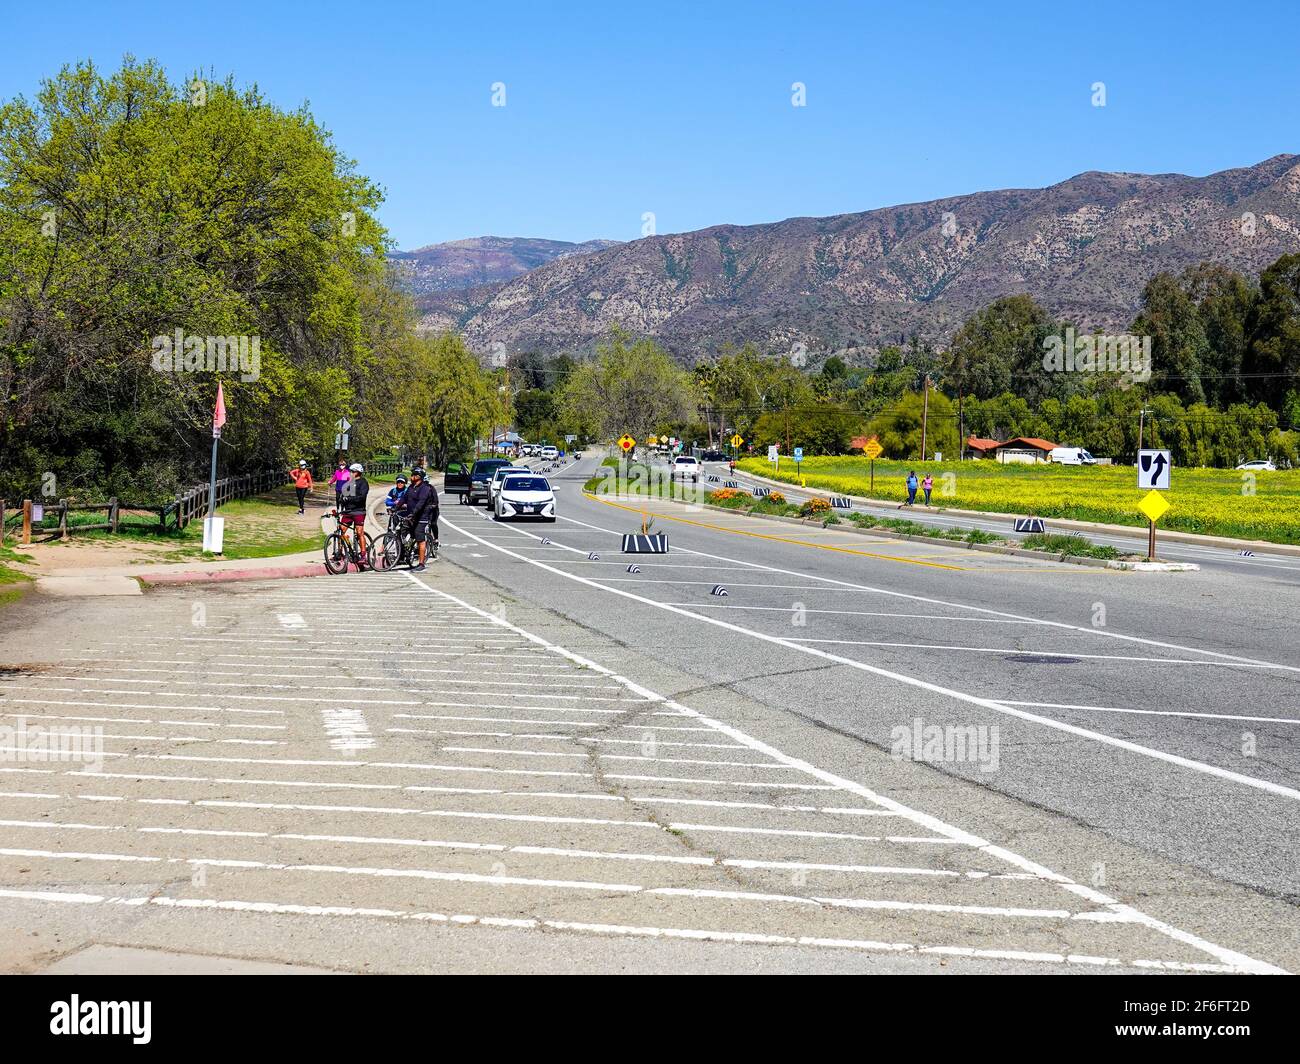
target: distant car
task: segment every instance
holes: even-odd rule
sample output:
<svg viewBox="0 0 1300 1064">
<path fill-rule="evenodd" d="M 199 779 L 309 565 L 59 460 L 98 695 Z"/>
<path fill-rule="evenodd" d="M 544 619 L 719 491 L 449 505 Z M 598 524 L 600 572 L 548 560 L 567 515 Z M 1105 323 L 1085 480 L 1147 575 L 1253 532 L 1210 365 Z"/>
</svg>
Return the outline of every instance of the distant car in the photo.
<svg viewBox="0 0 1300 1064">
<path fill-rule="evenodd" d="M 485 503 L 488 509 L 494 509 L 495 501 L 503 479 L 508 473 L 520 473 L 531 474 L 533 471 L 527 467 L 507 464 L 499 467 L 494 470 L 488 484 L 488 496 Z"/>
<path fill-rule="evenodd" d="M 1271 460 L 1265 459 L 1260 460 L 1253 460 L 1242 463 L 1235 467 L 1236 470 L 1257 471 L 1276 471 L 1277 467 Z"/>
<path fill-rule="evenodd" d="M 513 465 L 509 459 L 499 458 L 488 458 L 475 461 L 472 468 L 467 489 L 461 497 L 465 503 L 472 505 L 479 501 L 490 502 L 489 483 L 495 470 L 501 467 Z"/>
<path fill-rule="evenodd" d="M 552 522 L 556 520 L 554 491 L 546 478 L 534 473 L 523 474 L 510 471 L 504 474 L 496 494 L 494 509 L 494 519 L 501 520 L 528 517 L 536 517 L 544 521 Z"/>
<path fill-rule="evenodd" d="M 673 460 L 671 468 L 670 479 L 680 478 L 685 479 L 689 478 L 693 481 L 699 481 L 701 466 L 697 459 L 691 456 L 678 456 Z"/>
<path fill-rule="evenodd" d="M 537 453 L 542 459 L 555 460 L 559 458 L 559 450 L 554 446 L 542 446 Z"/>
<path fill-rule="evenodd" d="M 708 462 L 723 462 L 728 461 L 728 457 L 723 451 L 717 450 L 705 450 L 701 456 L 703 461 Z"/>
<path fill-rule="evenodd" d="M 1058 447 L 1051 450 L 1049 458 L 1052 463 L 1067 465 L 1089 465 L 1096 464 L 1096 460 L 1086 449 L 1075 447 Z"/>
</svg>

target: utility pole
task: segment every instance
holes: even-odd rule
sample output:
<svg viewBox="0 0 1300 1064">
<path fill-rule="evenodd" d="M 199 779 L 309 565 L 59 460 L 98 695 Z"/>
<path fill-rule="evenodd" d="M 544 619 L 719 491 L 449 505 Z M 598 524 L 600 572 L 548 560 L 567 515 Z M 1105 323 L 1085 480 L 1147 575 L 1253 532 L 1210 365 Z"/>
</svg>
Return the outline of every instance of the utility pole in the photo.
<svg viewBox="0 0 1300 1064">
<path fill-rule="evenodd" d="M 1148 412 L 1144 406 L 1140 410 L 1139 438 L 1138 443 L 1138 450 L 1139 452 L 1143 449 L 1144 427 L 1144 420 L 1145 416 Z"/>
<path fill-rule="evenodd" d="M 962 403 L 962 393 L 959 386 L 958 398 L 959 412 L 959 461 L 964 461 L 965 448 L 966 444 L 966 436 L 964 430 L 964 423 Z"/>
<path fill-rule="evenodd" d="M 930 382 L 928 372 L 923 381 L 923 418 L 920 461 L 926 461 L 926 455 L 928 411 L 928 391 Z"/>
</svg>

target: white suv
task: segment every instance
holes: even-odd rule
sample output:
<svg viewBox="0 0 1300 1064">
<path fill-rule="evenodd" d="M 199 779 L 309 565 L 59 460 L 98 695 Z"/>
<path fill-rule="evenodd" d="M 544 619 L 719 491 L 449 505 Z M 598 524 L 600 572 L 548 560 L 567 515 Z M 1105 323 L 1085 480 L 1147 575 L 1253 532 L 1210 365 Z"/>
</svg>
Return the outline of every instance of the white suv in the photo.
<svg viewBox="0 0 1300 1064">
<path fill-rule="evenodd" d="M 698 483 L 701 467 L 697 459 L 691 456 L 678 456 L 673 460 L 670 478 L 674 479 L 680 477 L 684 479 L 688 478 Z"/>
<path fill-rule="evenodd" d="M 538 455 L 543 459 L 552 460 L 558 459 L 559 455 L 558 449 L 554 446 L 547 445 L 539 449 Z"/>
</svg>

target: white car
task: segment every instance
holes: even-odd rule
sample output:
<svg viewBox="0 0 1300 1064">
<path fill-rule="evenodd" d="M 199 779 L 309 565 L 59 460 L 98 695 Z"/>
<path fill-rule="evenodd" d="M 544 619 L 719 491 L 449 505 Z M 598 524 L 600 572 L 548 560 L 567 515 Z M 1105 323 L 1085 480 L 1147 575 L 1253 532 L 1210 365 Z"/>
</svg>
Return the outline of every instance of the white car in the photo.
<svg viewBox="0 0 1300 1064">
<path fill-rule="evenodd" d="M 499 491 L 502 480 L 505 475 L 511 473 L 531 473 L 532 471 L 525 466 L 505 465 L 499 467 L 495 470 L 489 483 L 487 497 L 485 504 L 488 509 L 493 509 L 496 497 Z"/>
<path fill-rule="evenodd" d="M 1262 460 L 1253 460 L 1242 463 L 1235 467 L 1236 470 L 1255 471 L 1276 471 L 1277 467 L 1271 460 L 1264 459 Z"/>
<path fill-rule="evenodd" d="M 536 517 L 552 523 L 556 520 L 556 503 L 553 489 L 545 477 L 535 473 L 522 473 L 510 470 L 503 479 L 496 495 L 494 518 L 500 520 L 528 517 Z"/>
<path fill-rule="evenodd" d="M 691 456 L 678 456 L 673 460 L 671 468 L 670 479 L 675 479 L 679 477 L 683 479 L 689 478 L 693 481 L 698 481 L 701 473 L 701 466 L 697 459 Z"/>
<path fill-rule="evenodd" d="M 559 458 L 559 453 L 557 447 L 548 445 L 540 448 L 538 454 L 540 458 L 548 460 L 555 460 Z"/>
</svg>

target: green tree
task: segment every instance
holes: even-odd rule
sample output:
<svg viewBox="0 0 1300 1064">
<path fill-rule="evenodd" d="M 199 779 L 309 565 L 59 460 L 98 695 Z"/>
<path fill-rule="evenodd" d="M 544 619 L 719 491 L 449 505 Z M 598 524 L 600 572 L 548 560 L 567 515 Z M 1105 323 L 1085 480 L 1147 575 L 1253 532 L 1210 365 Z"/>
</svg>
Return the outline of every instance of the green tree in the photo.
<svg viewBox="0 0 1300 1064">
<path fill-rule="evenodd" d="M 649 339 L 634 340 L 616 328 L 598 348 L 595 360 L 579 364 L 566 382 L 560 401 L 560 407 L 569 423 L 586 426 L 594 434 L 609 437 L 629 432 L 639 442 L 662 424 L 683 422 L 690 414 L 692 400 L 690 377 L 676 365 L 670 355 Z"/>
</svg>

